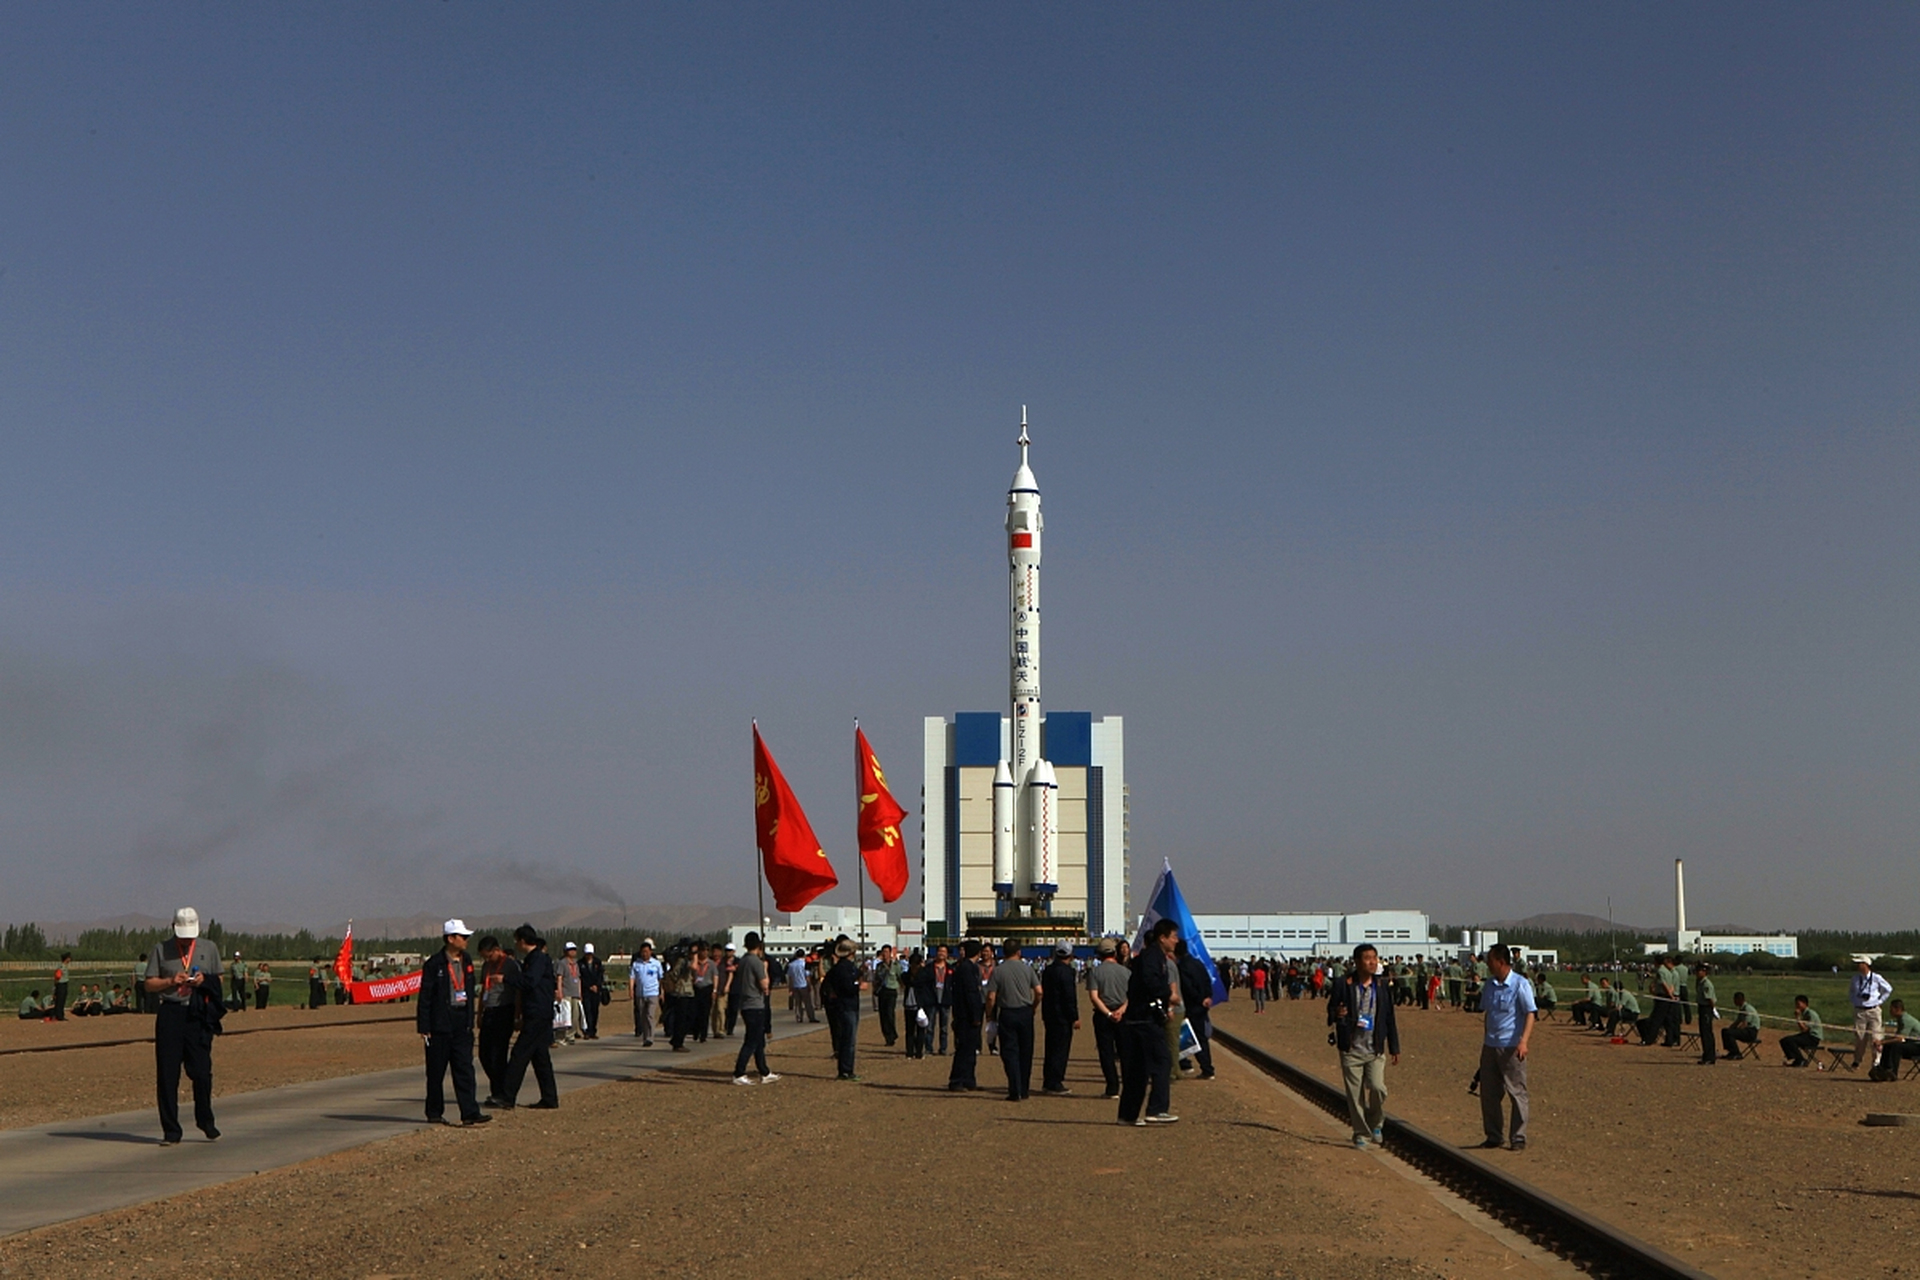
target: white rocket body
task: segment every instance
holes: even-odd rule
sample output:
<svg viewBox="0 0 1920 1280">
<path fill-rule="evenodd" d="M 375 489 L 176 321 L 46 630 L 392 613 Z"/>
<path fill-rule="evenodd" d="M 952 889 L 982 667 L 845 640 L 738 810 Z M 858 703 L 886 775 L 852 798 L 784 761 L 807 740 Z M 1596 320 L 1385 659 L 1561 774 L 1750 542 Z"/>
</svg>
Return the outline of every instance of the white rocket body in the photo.
<svg viewBox="0 0 1920 1280">
<path fill-rule="evenodd" d="M 1057 780 L 1051 763 L 1041 758 L 1033 767 L 1028 785 L 1028 833 L 1026 867 L 1029 887 L 1036 897 L 1047 898 L 1057 892 L 1057 853 L 1059 833 Z"/>
<path fill-rule="evenodd" d="M 1050 765 L 1041 757 L 1040 612 L 1040 574 L 1043 522 L 1039 489 L 1028 460 L 1029 441 L 1024 406 L 1020 436 L 1021 460 L 1009 488 L 1006 521 L 1010 578 L 1009 682 L 1010 686 L 1010 758 L 996 770 L 995 807 L 995 891 L 1003 900 L 1011 900 L 1023 884 L 1043 900 L 1057 891 L 1057 783 Z M 1003 877 L 1000 853 L 1000 775 L 1003 770 L 1019 803 L 1007 819 L 1010 842 L 1007 876 Z"/>
<path fill-rule="evenodd" d="M 1007 762 L 1003 760 L 997 763 L 992 794 L 993 836 L 993 887 L 996 895 L 1011 895 L 1015 885 L 1015 825 L 1017 791 Z"/>
</svg>

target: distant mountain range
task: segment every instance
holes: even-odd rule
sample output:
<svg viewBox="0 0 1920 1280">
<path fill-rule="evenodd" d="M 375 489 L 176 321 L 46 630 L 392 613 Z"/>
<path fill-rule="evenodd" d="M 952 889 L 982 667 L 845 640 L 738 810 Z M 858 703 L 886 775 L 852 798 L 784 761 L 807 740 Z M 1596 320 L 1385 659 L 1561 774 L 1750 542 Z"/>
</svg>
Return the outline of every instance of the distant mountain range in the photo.
<svg viewBox="0 0 1920 1280">
<path fill-rule="evenodd" d="M 1538 913 L 1524 918 L 1487 921 L 1476 927 L 1521 935 L 1531 931 L 1603 934 L 1611 930 L 1627 934 L 1663 934 L 1668 931 L 1663 927 L 1636 925 L 1618 921 L 1610 923 L 1606 917 L 1576 912 Z"/>
<path fill-rule="evenodd" d="M 629 925 L 664 935 L 704 934 L 722 931 L 736 923 L 755 919 L 754 909 L 744 907 L 671 904 L 643 904 L 627 907 L 624 918 Z M 621 909 L 597 905 L 510 913 L 480 913 L 466 919 L 470 927 L 503 933 L 525 921 L 548 933 L 570 929 L 581 932 L 621 927 L 623 918 Z M 171 926 L 171 918 L 135 913 L 79 921 L 37 921 L 50 942 L 72 941 L 89 929 L 155 930 Z M 421 913 L 409 916 L 356 919 L 353 923 L 356 938 L 406 938 L 438 936 L 445 917 L 437 914 Z M 240 934 L 294 934 L 303 926 L 281 922 L 265 923 L 221 920 L 224 929 Z M 341 920 L 312 930 L 318 936 L 341 936 L 348 922 Z"/>
</svg>

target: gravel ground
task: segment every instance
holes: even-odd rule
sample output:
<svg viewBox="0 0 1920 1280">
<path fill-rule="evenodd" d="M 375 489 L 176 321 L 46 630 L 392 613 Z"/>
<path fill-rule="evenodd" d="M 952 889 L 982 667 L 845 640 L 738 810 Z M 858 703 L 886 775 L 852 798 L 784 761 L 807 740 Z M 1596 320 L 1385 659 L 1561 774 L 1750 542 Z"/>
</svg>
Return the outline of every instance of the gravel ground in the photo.
<svg viewBox="0 0 1920 1280">
<path fill-rule="evenodd" d="M 1920 1128 L 1869 1128 L 1860 1123 L 1868 1110 L 1920 1112 L 1920 1083 L 1873 1084 L 1859 1075 L 1784 1069 L 1771 1032 L 1761 1058 L 1704 1067 L 1680 1050 L 1620 1045 L 1571 1026 L 1564 1019 L 1538 1028 L 1529 1060 L 1530 1138 L 1525 1153 L 1483 1152 L 1508 1170 L 1714 1275 L 1762 1277 L 1920 1276 Z M 1464 1091 L 1479 1058 L 1480 1019 L 1457 1012 L 1401 1010 L 1402 1064 L 1388 1069 L 1389 1111 L 1464 1146 L 1480 1141 L 1479 1102 Z M 1221 1011 L 1218 1024 L 1337 1083 L 1337 1060 L 1325 1040 L 1324 1003 L 1276 1001 L 1260 1016 L 1238 998 Z"/>
<path fill-rule="evenodd" d="M 1078 1275 L 1151 1266 L 1173 1276 L 1348 1280 L 1553 1275 L 1511 1251 L 1374 1158 L 1353 1152 L 1342 1134 L 1247 1067 L 1224 1062 L 1218 1081 L 1176 1085 L 1177 1126 L 1120 1128 L 1113 1103 L 1101 1100 L 1090 1035 L 1079 1037 L 1070 1097 L 1004 1102 L 997 1059 L 982 1059 L 980 1093 L 948 1094 L 946 1058 L 911 1061 L 879 1047 L 873 1017 L 863 1019 L 862 1083 L 834 1082 L 824 1034 L 785 1042 L 773 1052 L 777 1084 L 734 1087 L 722 1062 L 701 1062 L 572 1094 L 558 1113 L 517 1111 L 478 1131 L 436 1128 L 159 1203 L 0 1240 L 0 1274 L 11 1277 L 272 1275 L 278 1278 L 682 1274 L 981 1277 Z"/>
<path fill-rule="evenodd" d="M 143 1037 L 139 1044 L 0 1057 L 0 1128 L 12 1128 L 154 1106 L 152 1019 L 137 1014 L 53 1024 L 12 1024 L 13 1035 L 0 1036 L 0 1048 Z M 411 1004 L 318 1010 L 274 1009 L 230 1016 L 226 1026 L 238 1030 L 269 1026 L 307 1027 L 324 1020 L 327 1028 L 220 1037 L 214 1047 L 215 1098 L 289 1083 L 371 1072 L 420 1062 L 421 1044 L 408 1022 L 356 1025 L 412 1011 Z M 190 1084 L 182 1076 L 182 1103 L 190 1108 Z"/>
</svg>

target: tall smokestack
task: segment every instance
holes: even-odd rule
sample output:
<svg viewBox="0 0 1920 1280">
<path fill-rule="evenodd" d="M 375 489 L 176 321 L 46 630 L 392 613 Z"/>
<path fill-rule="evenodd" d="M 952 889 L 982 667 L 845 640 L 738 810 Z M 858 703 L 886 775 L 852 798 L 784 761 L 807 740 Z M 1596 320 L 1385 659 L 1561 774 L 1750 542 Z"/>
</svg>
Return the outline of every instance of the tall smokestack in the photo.
<svg viewBox="0 0 1920 1280">
<path fill-rule="evenodd" d="M 1683 861 L 1676 857 L 1675 864 L 1676 924 L 1677 934 L 1684 934 L 1687 930 Z"/>
</svg>

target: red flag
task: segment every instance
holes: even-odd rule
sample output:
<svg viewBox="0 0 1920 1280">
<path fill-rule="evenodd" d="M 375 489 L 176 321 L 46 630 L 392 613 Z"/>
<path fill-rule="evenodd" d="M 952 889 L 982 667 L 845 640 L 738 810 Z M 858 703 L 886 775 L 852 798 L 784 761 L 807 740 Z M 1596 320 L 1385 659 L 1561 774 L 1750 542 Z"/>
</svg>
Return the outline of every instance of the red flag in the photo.
<svg viewBox="0 0 1920 1280">
<path fill-rule="evenodd" d="M 764 745 L 755 724 L 753 732 L 756 838 L 766 878 L 774 894 L 776 909 L 795 912 L 839 882 L 800 805 Z"/>
<path fill-rule="evenodd" d="M 352 983 L 352 924 L 349 920 L 343 941 L 334 963 L 334 971 L 342 985 Z"/>
<path fill-rule="evenodd" d="M 858 844 L 868 872 L 885 902 L 893 902 L 905 891 L 909 873 L 904 842 L 899 826 L 906 813 L 891 794 L 878 761 L 862 731 L 856 726 L 856 753 L 858 765 Z"/>
</svg>

